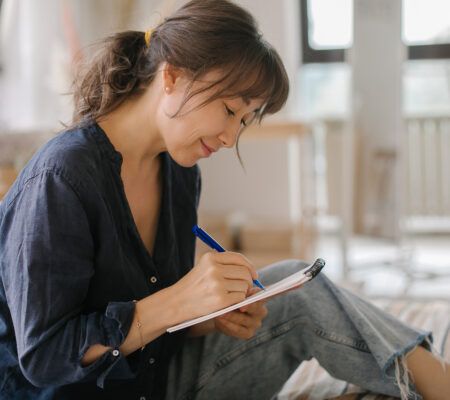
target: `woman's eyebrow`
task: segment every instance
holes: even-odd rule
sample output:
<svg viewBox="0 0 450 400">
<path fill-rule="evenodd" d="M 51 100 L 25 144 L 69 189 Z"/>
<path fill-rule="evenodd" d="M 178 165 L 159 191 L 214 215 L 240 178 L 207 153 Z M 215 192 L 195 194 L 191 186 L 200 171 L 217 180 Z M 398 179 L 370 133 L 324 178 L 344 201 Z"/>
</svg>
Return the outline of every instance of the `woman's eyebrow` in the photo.
<svg viewBox="0 0 450 400">
<path fill-rule="evenodd" d="M 250 105 L 251 99 L 247 97 L 242 97 L 242 98 L 244 102 L 248 107 L 249 103 Z M 261 109 L 261 107 L 259 107 L 252 111 L 252 113 L 256 113 L 260 111 Z"/>
<path fill-rule="evenodd" d="M 242 96 L 240 96 L 241 100 L 248 106 L 251 102 L 251 98 Z M 262 106 L 261 106 L 251 111 L 249 112 L 251 113 L 258 113 L 262 108 Z M 237 107 L 237 110 L 240 111 L 241 107 Z M 229 98 L 229 99 L 233 100 L 233 97 Z M 235 96 L 234 99 L 236 98 Z"/>
<path fill-rule="evenodd" d="M 247 97 L 242 97 L 242 98 L 246 105 L 249 105 L 251 100 L 251 99 Z"/>
</svg>

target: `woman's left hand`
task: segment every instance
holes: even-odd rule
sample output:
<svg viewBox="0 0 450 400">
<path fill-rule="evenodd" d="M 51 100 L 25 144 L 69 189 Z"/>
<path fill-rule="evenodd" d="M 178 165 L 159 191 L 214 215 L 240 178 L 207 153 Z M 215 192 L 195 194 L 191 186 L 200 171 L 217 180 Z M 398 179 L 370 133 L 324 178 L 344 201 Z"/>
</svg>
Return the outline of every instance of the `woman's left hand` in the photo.
<svg viewBox="0 0 450 400">
<path fill-rule="evenodd" d="M 265 305 L 265 300 L 259 301 L 215 318 L 214 321 L 216 330 L 230 336 L 242 339 L 249 339 L 253 337 L 258 329 L 261 327 L 263 319 L 267 316 L 268 311 Z M 249 295 L 256 293 L 260 289 L 256 288 L 252 288 Z"/>
</svg>

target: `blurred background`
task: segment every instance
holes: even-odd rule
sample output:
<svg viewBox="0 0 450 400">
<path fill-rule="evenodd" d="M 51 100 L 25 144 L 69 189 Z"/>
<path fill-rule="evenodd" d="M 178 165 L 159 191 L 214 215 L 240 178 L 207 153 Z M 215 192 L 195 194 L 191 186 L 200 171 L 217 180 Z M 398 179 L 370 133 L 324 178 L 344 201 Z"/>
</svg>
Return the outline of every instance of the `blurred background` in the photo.
<svg viewBox="0 0 450 400">
<path fill-rule="evenodd" d="M 239 148 L 246 170 L 240 166 L 234 150 L 225 150 L 199 163 L 204 178 L 199 221 L 227 249 L 243 252 L 258 268 L 284 258 L 313 259 L 320 256 L 327 261 L 327 273 L 334 280 L 372 297 L 450 299 L 450 3 L 445 0 L 242 0 L 237 2 L 254 14 L 266 39 L 275 46 L 283 59 L 291 81 L 291 94 L 285 110 L 244 132 Z M 5 194 L 16 175 L 38 147 L 55 134 L 71 119 L 72 101 L 69 92 L 76 62 L 89 56 L 89 44 L 111 33 L 128 29 L 146 31 L 186 1 L 139 0 L 0 0 L 0 198 Z M 198 254 L 208 250 L 199 243 Z"/>
</svg>

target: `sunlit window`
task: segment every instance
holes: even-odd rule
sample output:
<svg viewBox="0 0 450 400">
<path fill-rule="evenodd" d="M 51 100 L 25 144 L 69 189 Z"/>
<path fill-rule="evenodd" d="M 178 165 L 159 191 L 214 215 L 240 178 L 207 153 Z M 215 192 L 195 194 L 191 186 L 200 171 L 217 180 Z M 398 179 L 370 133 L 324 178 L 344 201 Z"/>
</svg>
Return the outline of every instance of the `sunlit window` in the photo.
<svg viewBox="0 0 450 400">
<path fill-rule="evenodd" d="M 442 43 L 450 43 L 450 0 L 403 0 L 403 40 L 409 45 L 437 44 Z"/>
<path fill-rule="evenodd" d="M 353 9 L 352 4 L 353 0 L 308 0 L 309 38 L 309 43 L 312 48 L 320 50 L 324 49 L 343 48 L 347 48 L 351 46 L 352 42 L 352 13 Z"/>
<path fill-rule="evenodd" d="M 302 31 L 302 66 L 299 70 L 299 111 L 303 118 L 345 118 L 350 111 L 351 87 L 351 67 L 346 61 L 345 49 L 352 47 L 353 37 L 353 0 L 299 0 L 301 5 Z M 408 58 L 403 65 L 403 110 L 405 115 L 421 115 L 430 114 L 448 115 L 450 108 L 450 91 L 448 86 L 450 67 L 450 0 L 403 0 L 402 31 L 403 40 L 408 47 Z"/>
<path fill-rule="evenodd" d="M 310 47 L 315 50 L 340 49 L 351 47 L 353 39 L 353 0 L 308 0 L 308 39 Z M 450 43 L 450 0 L 403 0 L 403 19 L 402 23 L 403 39 L 406 45 L 417 45 Z"/>
</svg>

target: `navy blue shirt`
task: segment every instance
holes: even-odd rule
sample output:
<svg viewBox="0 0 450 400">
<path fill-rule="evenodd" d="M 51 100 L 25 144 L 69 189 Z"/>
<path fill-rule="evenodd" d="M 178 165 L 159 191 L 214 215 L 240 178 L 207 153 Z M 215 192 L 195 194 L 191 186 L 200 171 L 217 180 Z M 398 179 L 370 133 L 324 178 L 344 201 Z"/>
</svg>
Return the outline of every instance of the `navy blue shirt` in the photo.
<svg viewBox="0 0 450 400">
<path fill-rule="evenodd" d="M 200 190 L 200 176 L 198 167 L 184 168 L 175 163 L 168 153 L 161 153 L 163 184 L 161 208 L 153 254 L 149 254 L 139 235 L 126 198 L 120 174 L 122 158 L 99 126 L 94 122 L 63 132 L 43 146 L 27 164 L 0 205 L 0 399 L 116 399 L 163 398 L 169 359 L 182 345 L 185 333 L 164 334 L 147 345 L 143 351 L 139 350 L 125 357 L 117 350 L 128 334 L 134 313 L 134 299 L 141 299 L 175 283 L 193 267 L 195 242 L 191 229 L 196 222 Z M 113 348 L 89 366 L 82 367 L 81 360 L 88 347 L 98 343 Z"/>
</svg>

